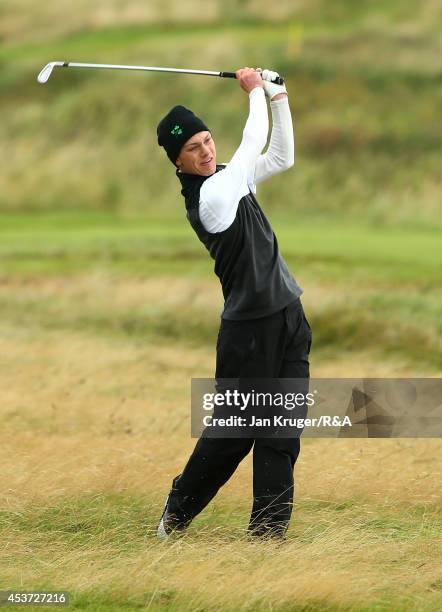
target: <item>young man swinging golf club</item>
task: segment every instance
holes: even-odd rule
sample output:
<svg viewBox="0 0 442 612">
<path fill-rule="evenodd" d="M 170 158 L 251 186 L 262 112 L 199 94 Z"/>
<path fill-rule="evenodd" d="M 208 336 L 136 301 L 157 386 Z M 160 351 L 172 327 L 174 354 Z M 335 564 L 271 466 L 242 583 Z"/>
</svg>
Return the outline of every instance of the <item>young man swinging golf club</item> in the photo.
<svg viewBox="0 0 442 612">
<path fill-rule="evenodd" d="M 215 379 L 250 378 L 309 378 L 309 357 L 312 335 L 299 298 L 302 292 L 279 252 L 276 237 L 256 198 L 256 185 L 295 164 L 293 128 L 286 87 L 270 82 L 280 75 L 272 71 L 244 68 L 235 72 L 239 85 L 249 96 L 249 112 L 241 142 L 229 163 L 217 166 L 215 142 L 209 129 L 201 119 L 183 106 L 175 106 L 160 122 L 157 128 L 158 141 L 174 165 L 181 185 L 190 224 L 215 261 L 215 272 L 220 280 L 225 301 L 217 343 Z M 300 448 L 300 438 L 213 438 L 201 436 L 181 475 L 174 479 L 157 531 L 158 538 L 167 539 L 174 531 L 183 532 L 196 515 L 200 513 L 232 475 L 241 461 L 253 447 L 253 504 L 248 530 L 253 537 L 284 537 L 291 516 L 294 486 L 293 472 Z M 261 153 L 266 144 L 269 127 L 266 96 L 271 100 L 272 130 L 269 145 L 265 153 Z M 294 205 L 289 199 L 284 205 L 292 209 Z"/>
</svg>

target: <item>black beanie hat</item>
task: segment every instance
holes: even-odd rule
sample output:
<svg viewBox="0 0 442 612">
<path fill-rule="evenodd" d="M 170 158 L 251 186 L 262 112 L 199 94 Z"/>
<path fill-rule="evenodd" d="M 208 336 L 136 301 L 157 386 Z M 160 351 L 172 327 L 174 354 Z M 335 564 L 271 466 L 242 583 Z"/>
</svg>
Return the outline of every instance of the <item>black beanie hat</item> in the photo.
<svg viewBox="0 0 442 612">
<path fill-rule="evenodd" d="M 195 134 L 202 131 L 209 131 L 207 126 L 191 111 L 183 106 L 179 105 L 171 109 L 167 115 L 160 121 L 157 127 L 158 144 L 164 148 L 170 160 L 175 164 L 181 149 L 185 142 Z"/>
</svg>

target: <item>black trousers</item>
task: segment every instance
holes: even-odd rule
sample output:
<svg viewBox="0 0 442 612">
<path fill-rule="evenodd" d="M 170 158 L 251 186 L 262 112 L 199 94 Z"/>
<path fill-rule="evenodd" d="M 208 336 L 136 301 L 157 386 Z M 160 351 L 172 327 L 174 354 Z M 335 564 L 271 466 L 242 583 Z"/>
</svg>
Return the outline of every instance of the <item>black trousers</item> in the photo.
<svg viewBox="0 0 442 612">
<path fill-rule="evenodd" d="M 178 522 L 186 523 L 195 517 L 211 500 L 232 475 L 241 461 L 253 447 L 253 505 L 248 529 L 254 535 L 283 535 L 288 525 L 292 511 L 294 486 L 293 469 L 300 450 L 300 438 L 213 438 L 201 437 L 181 474 L 174 479 L 169 501 L 169 512 L 175 514 Z M 216 378 L 309 378 L 309 355 L 312 339 L 311 330 L 299 299 L 279 312 L 263 318 L 243 321 L 222 320 L 217 343 Z"/>
</svg>

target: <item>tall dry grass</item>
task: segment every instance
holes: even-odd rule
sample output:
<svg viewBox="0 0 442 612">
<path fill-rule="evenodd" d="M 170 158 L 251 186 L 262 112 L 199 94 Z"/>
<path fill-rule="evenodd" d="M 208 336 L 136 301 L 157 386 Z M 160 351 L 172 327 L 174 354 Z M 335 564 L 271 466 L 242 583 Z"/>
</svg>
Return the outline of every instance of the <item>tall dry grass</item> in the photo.
<svg viewBox="0 0 442 612">
<path fill-rule="evenodd" d="M 214 365 L 213 346 L 165 342 L 148 337 L 105 334 L 77 329 L 44 329 L 31 317 L 25 326 L 3 321 L 0 342 L 0 374 L 2 431 L 0 437 L 0 577 L 2 588 L 66 588 L 78 606 L 98 610 L 136 609 L 203 610 L 372 610 L 436 610 L 441 603 L 439 577 L 440 489 L 435 486 L 440 478 L 442 458 L 439 440 L 304 440 L 296 471 L 296 508 L 286 544 L 248 542 L 245 533 L 251 501 L 251 457 L 247 458 L 227 485 L 191 527 L 185 539 L 159 545 L 155 538 L 155 529 L 172 477 L 180 472 L 195 442 L 189 436 L 189 388 L 191 376 L 212 376 Z M 76 277 L 11 280 L 1 289 L 22 297 L 22 306 L 36 300 L 57 302 L 60 314 L 74 316 L 81 304 L 87 310 L 116 312 L 134 309 L 137 303 L 161 304 L 164 309 L 181 307 L 186 292 L 195 296 L 194 313 L 206 309 L 212 317 L 217 304 L 212 290 L 200 279 L 128 279 L 81 275 Z M 332 360 L 319 352 L 312 365 L 314 376 L 405 375 L 407 367 L 394 360 L 377 362 L 369 352 L 338 355 Z"/>
</svg>

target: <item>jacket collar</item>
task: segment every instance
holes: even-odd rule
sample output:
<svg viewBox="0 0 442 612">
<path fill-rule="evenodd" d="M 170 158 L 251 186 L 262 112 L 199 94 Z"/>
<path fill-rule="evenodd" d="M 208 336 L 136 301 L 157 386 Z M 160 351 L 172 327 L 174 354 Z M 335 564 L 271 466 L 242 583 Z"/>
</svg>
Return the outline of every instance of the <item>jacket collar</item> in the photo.
<svg viewBox="0 0 442 612">
<path fill-rule="evenodd" d="M 177 169 L 176 174 L 182 186 L 181 194 L 187 199 L 188 194 L 196 188 L 200 188 L 204 181 L 214 175 L 207 176 L 192 174 L 184 173 Z M 223 169 L 224 169 L 225 165 L 216 165 L 216 169 L 215 173 Z"/>
</svg>

